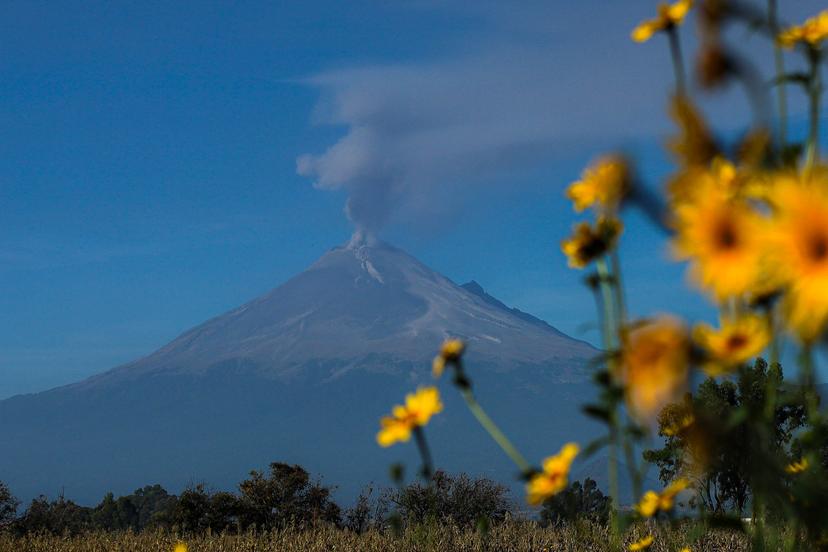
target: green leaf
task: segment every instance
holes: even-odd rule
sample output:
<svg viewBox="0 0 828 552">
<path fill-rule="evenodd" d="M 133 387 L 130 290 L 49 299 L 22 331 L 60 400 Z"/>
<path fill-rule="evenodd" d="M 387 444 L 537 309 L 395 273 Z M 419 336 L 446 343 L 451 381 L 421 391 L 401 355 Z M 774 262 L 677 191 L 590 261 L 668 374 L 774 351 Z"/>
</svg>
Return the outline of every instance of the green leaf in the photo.
<svg viewBox="0 0 828 552">
<path fill-rule="evenodd" d="M 397 484 L 401 484 L 404 478 L 404 466 L 400 463 L 395 463 L 390 466 L 389 474 L 393 482 Z"/>
<path fill-rule="evenodd" d="M 597 290 L 600 285 L 601 280 L 600 276 L 596 273 L 591 273 L 586 275 L 584 279 L 585 284 L 592 290 Z"/>
<path fill-rule="evenodd" d="M 610 443 L 610 436 L 605 436 L 594 440 L 585 446 L 581 455 L 582 458 L 585 459 L 590 457 L 606 446 Z"/>
<path fill-rule="evenodd" d="M 794 72 L 792 73 L 788 73 L 772 79 L 770 83 L 772 87 L 785 83 L 799 84 L 800 85 L 807 89 L 810 84 L 810 77 L 807 73 L 799 72 Z"/>
<path fill-rule="evenodd" d="M 732 429 L 742 424 L 748 417 L 749 413 L 747 408 L 743 407 L 739 407 L 733 411 L 729 417 L 726 421 L 726 426 L 728 429 Z"/>
<path fill-rule="evenodd" d="M 610 420 L 610 414 L 609 410 L 605 407 L 600 405 L 587 405 L 582 407 L 582 411 L 587 415 L 591 417 L 596 418 L 608 423 Z"/>
<path fill-rule="evenodd" d="M 482 514 L 477 518 L 476 525 L 477 530 L 484 538 L 488 536 L 490 528 L 489 518 L 485 515 Z"/>
<path fill-rule="evenodd" d="M 639 426 L 634 424 L 629 424 L 625 429 L 626 433 L 632 438 L 637 440 L 642 439 L 646 436 L 646 432 L 643 428 Z"/>
<path fill-rule="evenodd" d="M 618 529 L 622 535 L 632 523 L 635 519 L 635 515 L 628 511 L 617 511 Z"/>
<path fill-rule="evenodd" d="M 389 517 L 389 522 L 393 533 L 395 537 L 401 536 L 403 531 L 403 526 L 402 519 L 399 513 L 395 512 Z"/>
<path fill-rule="evenodd" d="M 804 150 L 804 145 L 801 143 L 788 143 L 781 152 L 781 158 L 784 165 L 790 167 L 795 167 L 797 164 Z"/>
<path fill-rule="evenodd" d="M 593 376 L 594 381 L 598 384 L 602 386 L 606 386 L 611 384 L 612 380 L 610 372 L 607 370 L 598 370 Z"/>
</svg>

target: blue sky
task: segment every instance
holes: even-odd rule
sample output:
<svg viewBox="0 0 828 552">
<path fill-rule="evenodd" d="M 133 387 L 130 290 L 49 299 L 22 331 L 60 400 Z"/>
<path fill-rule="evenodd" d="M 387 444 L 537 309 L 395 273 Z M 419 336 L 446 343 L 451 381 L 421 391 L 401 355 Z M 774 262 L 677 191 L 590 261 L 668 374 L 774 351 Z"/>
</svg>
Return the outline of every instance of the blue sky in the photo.
<svg viewBox="0 0 828 552">
<path fill-rule="evenodd" d="M 347 240 L 354 228 L 343 211 L 349 194 L 363 193 L 360 182 L 380 182 L 367 196 L 372 201 L 386 180 L 399 183 L 380 212 L 379 234 L 460 283 L 474 278 L 501 300 L 545 318 L 565 332 L 595 341 L 591 299 L 579 282 L 583 274 L 568 270 L 557 245 L 576 219 L 561 194 L 594 155 L 615 147 L 632 154 L 653 183 L 670 170 L 658 147 L 671 127 L 663 112 L 671 74 L 664 40 L 636 46 L 627 39 L 632 25 L 654 12 L 654 1 L 524 2 L 519 10 L 504 2 L 402 2 L 313 0 L 298 2 L 140 2 L 5 2 L 0 5 L 0 340 L 0 398 L 68 383 L 153 351 L 189 327 L 247 301 L 285 281 L 331 247 Z M 623 248 L 632 309 L 640 314 L 671 310 L 695 319 L 711 316 L 710 308 L 684 285 L 683 267 L 666 261 L 664 237 L 631 212 Z M 738 129 L 748 112 L 737 90 L 702 100 L 711 117 Z M 823 6 L 811 0 L 784 3 L 785 17 L 796 22 Z M 743 34 L 734 36 L 764 57 L 768 46 Z M 794 121 L 801 120 L 803 102 L 793 93 Z M 692 30 L 684 31 L 686 49 L 692 48 Z"/>
</svg>

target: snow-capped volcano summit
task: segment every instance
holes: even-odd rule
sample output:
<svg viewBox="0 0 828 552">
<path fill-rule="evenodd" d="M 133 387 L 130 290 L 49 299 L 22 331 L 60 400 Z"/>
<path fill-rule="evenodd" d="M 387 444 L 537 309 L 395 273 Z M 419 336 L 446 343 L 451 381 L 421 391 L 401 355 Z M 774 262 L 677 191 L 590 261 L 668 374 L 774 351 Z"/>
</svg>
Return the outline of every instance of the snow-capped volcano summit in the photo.
<svg viewBox="0 0 828 552">
<path fill-rule="evenodd" d="M 260 374 L 278 378 L 306 377 L 318 382 L 341 376 L 350 371 L 400 373 L 410 370 L 421 374 L 443 340 L 454 336 L 466 340 L 472 359 L 487 367 L 507 371 L 529 365 L 549 367 L 549 376 L 559 381 L 581 381 L 584 361 L 594 355 L 594 349 L 580 341 L 573 340 L 542 321 L 509 308 L 487 294 L 477 283 L 459 286 L 402 251 L 383 242 L 352 242 L 328 251 L 308 269 L 272 291 L 240 307 L 193 328 L 153 354 L 98 377 L 96 381 L 128 375 L 163 373 L 201 373 L 217 369 L 230 361 L 241 361 Z"/>
<path fill-rule="evenodd" d="M 191 479 L 204 480 L 221 487 L 238 480 L 248 470 L 275 460 L 299 462 L 347 490 L 383 477 L 387 455 L 372 442 L 378 417 L 417 384 L 430 382 L 430 360 L 446 337 L 460 337 L 468 343 L 468 365 L 480 394 L 503 407 L 504 416 L 559 416 L 572 409 L 587 377 L 586 367 L 595 350 L 584 342 L 570 338 L 535 317 L 502 304 L 475 282 L 459 286 L 396 247 L 359 235 L 345 245 L 328 251 L 305 271 L 266 294 L 191 329 L 152 354 L 76 384 L 33 395 L 17 396 L 0 403 L 0 476 L 23 496 L 65 488 L 68 496 L 95 499 L 107 490 L 130 491 L 141 484 L 159 481 L 175 489 Z M 473 432 L 468 443 L 481 443 L 479 431 L 445 388 L 447 413 L 434 424 L 437 442 L 442 428 L 447 452 L 457 431 Z M 489 470 L 500 461 L 473 456 L 467 471 Z M 449 467 L 474 449 L 457 449 L 443 458 Z"/>
</svg>

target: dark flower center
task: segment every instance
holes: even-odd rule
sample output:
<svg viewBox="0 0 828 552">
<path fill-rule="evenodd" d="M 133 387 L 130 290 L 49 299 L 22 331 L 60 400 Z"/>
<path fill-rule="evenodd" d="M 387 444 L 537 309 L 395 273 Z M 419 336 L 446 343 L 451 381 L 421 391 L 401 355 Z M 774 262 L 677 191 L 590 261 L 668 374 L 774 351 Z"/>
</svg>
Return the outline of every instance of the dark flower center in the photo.
<svg viewBox="0 0 828 552">
<path fill-rule="evenodd" d="M 722 221 L 718 229 L 716 236 L 717 243 L 721 249 L 731 249 L 735 248 L 738 242 L 738 237 L 734 226 L 728 221 Z"/>
<path fill-rule="evenodd" d="M 815 262 L 823 262 L 828 256 L 828 238 L 823 234 L 819 234 L 812 236 L 808 246 L 808 253 L 810 258 Z"/>
<path fill-rule="evenodd" d="M 747 344 L 748 340 L 747 336 L 743 334 L 733 334 L 728 338 L 727 343 L 727 348 L 732 351 L 737 350 L 743 347 Z"/>
</svg>

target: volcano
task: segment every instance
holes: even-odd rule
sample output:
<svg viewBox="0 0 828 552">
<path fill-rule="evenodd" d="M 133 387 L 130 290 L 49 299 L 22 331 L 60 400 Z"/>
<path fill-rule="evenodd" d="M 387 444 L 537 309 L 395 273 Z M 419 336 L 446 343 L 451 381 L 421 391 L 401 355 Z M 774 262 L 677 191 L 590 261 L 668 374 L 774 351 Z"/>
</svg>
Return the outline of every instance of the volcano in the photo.
<svg viewBox="0 0 828 552">
<path fill-rule="evenodd" d="M 78 383 L 35 394 L 15 396 L 0 403 L 0 477 L 22 498 L 61 492 L 81 502 L 94 503 L 106 492 L 125 493 L 155 481 L 175 491 L 192 482 L 205 482 L 217 488 L 230 488 L 251 470 L 264 467 L 271 461 L 298 463 L 336 487 L 345 501 L 367 483 L 386 484 L 388 464 L 403 460 L 412 474 L 418 463 L 414 445 L 379 449 L 374 440 L 379 418 L 416 386 L 432 382 L 429 363 L 445 337 L 460 337 L 468 343 L 467 366 L 480 400 L 534 462 L 557 450 L 564 440 L 583 440 L 597 431 L 578 411 L 589 398 L 588 363 L 598 352 L 588 344 L 565 335 L 536 317 L 502 304 L 474 281 L 459 286 L 399 249 L 378 241 L 359 238 L 329 251 L 305 271 L 261 297 L 195 327 L 152 354 Z M 516 471 L 476 424 L 446 380 L 439 384 L 447 407 L 426 429 L 439 467 L 511 481 Z"/>
</svg>

